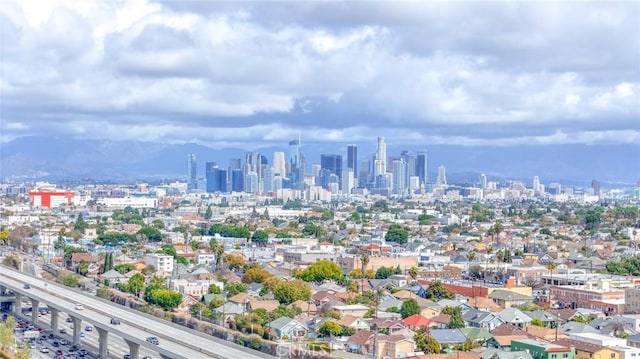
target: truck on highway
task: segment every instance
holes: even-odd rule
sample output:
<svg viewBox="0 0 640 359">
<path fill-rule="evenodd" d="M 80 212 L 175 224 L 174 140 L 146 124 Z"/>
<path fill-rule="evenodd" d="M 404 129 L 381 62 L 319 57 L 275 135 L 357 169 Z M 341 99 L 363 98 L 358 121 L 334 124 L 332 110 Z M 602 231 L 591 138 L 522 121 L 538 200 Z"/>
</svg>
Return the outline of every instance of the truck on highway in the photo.
<svg viewBox="0 0 640 359">
<path fill-rule="evenodd" d="M 22 337 L 25 339 L 35 339 L 39 337 L 40 335 L 40 331 L 36 330 L 34 330 L 24 331 Z"/>
</svg>

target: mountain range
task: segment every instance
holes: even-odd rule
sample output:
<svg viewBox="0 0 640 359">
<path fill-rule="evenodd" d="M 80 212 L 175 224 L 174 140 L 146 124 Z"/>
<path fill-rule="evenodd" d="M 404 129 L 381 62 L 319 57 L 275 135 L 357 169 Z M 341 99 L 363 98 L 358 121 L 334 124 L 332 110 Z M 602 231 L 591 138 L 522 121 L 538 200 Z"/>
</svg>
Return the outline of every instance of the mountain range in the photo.
<svg viewBox="0 0 640 359">
<path fill-rule="evenodd" d="M 86 179 L 122 182 L 149 179 L 186 179 L 187 165 L 187 154 L 194 152 L 197 156 L 199 177 L 204 177 L 204 163 L 214 161 L 226 168 L 231 158 L 243 158 L 248 149 L 233 148 L 216 149 L 193 143 L 181 144 L 169 144 L 134 141 L 89 140 L 40 136 L 18 138 L 10 142 L 0 144 L 0 179 L 47 180 L 52 181 Z M 430 178 L 434 179 L 439 165 L 446 165 L 448 181 L 458 181 L 477 182 L 479 173 L 485 173 L 490 180 L 515 179 L 530 183 L 534 175 L 539 176 L 542 183 L 556 182 L 588 185 L 594 178 L 604 184 L 617 185 L 635 184 L 640 178 L 640 145 L 563 145 L 531 146 L 526 145 L 509 147 L 491 146 L 426 145 L 418 150 L 428 150 Z M 307 171 L 312 163 L 319 163 L 321 153 L 341 154 L 346 161 L 346 144 L 307 143 L 301 148 L 307 159 Z M 375 151 L 373 142 L 359 148 L 359 161 L 369 158 Z M 281 147 L 266 147 L 258 149 L 270 162 L 274 151 L 288 151 L 284 143 Z M 387 144 L 387 156 L 397 156 L 405 148 Z"/>
</svg>

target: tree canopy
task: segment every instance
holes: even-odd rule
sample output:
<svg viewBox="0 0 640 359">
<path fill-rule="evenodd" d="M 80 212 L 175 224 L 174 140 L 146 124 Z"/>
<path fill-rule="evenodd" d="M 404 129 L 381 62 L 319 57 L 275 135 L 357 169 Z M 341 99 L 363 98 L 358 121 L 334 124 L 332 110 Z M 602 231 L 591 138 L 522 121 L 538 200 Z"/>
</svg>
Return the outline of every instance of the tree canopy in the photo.
<svg viewBox="0 0 640 359">
<path fill-rule="evenodd" d="M 395 242 L 399 244 L 405 244 L 408 242 L 408 238 L 409 234 L 408 230 L 398 224 L 391 224 L 385 236 L 385 241 Z"/>
<path fill-rule="evenodd" d="M 326 260 L 322 260 L 314 263 L 299 273 L 297 277 L 307 282 L 321 282 L 327 280 L 331 280 L 340 281 L 344 278 L 344 273 L 342 269 L 339 265 L 334 262 Z"/>
</svg>

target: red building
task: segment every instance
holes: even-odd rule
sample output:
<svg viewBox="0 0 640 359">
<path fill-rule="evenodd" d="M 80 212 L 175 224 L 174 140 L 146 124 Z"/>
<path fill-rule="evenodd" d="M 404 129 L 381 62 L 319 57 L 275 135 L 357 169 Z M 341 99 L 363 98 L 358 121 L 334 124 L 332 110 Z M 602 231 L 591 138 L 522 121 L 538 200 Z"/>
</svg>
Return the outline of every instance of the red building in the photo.
<svg viewBox="0 0 640 359">
<path fill-rule="evenodd" d="M 57 207 L 61 205 L 71 205 L 75 192 L 65 192 L 43 191 L 32 191 L 28 193 L 32 200 L 32 206 L 37 207 L 44 207 L 48 208 Z"/>
</svg>

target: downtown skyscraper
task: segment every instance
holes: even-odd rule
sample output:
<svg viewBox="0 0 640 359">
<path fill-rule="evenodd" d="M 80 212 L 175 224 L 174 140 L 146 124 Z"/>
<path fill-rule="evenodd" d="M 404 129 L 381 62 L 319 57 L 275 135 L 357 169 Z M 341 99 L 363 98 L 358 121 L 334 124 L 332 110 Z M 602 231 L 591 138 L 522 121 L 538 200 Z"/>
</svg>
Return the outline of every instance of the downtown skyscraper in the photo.
<svg viewBox="0 0 640 359">
<path fill-rule="evenodd" d="M 351 144 L 347 146 L 347 161 L 346 168 L 352 170 L 354 174 L 358 174 L 358 168 L 357 145 L 353 144 Z"/>
<path fill-rule="evenodd" d="M 193 190 L 197 189 L 197 168 L 196 153 L 189 153 L 187 160 L 187 173 L 188 181 L 187 186 L 188 190 Z"/>
<path fill-rule="evenodd" d="M 385 137 L 378 137 L 377 143 L 377 147 L 375 155 L 374 164 L 374 178 L 382 175 L 386 174 L 387 170 L 386 165 L 387 167 L 386 158 L 387 157 L 386 150 Z"/>
</svg>

